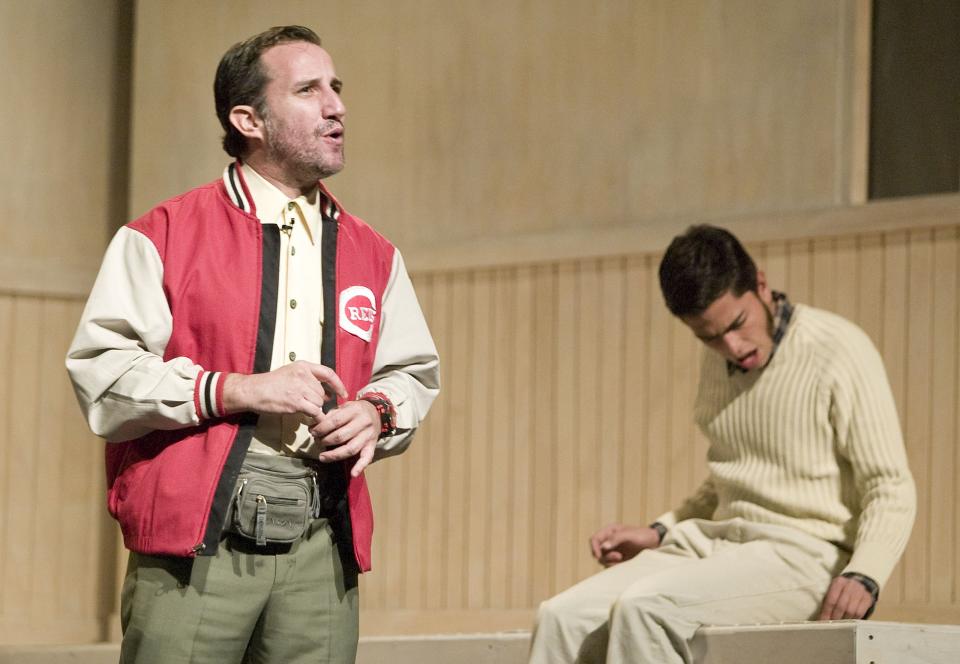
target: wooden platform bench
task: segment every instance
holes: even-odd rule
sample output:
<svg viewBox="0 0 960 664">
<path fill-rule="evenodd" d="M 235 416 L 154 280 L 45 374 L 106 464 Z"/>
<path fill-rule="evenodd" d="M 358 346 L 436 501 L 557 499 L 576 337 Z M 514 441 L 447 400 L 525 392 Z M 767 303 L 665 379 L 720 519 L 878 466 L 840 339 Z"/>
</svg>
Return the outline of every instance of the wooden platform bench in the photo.
<svg viewBox="0 0 960 664">
<path fill-rule="evenodd" d="M 693 643 L 696 664 L 960 664 L 960 626 L 863 621 L 833 621 L 701 628 Z M 519 631 L 505 633 L 374 637 L 363 637 L 360 642 L 357 664 L 526 664 L 530 632 Z M 119 644 L 97 644 L 78 646 L 0 646 L 0 664 L 114 664 L 118 661 Z"/>
<path fill-rule="evenodd" d="M 774 625 L 745 625 L 729 627 L 706 627 L 699 630 L 692 647 L 698 664 L 960 664 L 960 625 L 933 625 L 849 620 L 845 621 L 790 623 Z"/>
</svg>

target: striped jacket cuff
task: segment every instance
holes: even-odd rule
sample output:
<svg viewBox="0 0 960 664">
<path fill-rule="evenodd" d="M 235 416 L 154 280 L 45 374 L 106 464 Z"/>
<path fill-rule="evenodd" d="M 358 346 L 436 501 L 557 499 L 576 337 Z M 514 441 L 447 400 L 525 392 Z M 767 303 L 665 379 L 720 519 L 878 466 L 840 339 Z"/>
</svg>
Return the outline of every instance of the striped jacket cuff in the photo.
<svg viewBox="0 0 960 664">
<path fill-rule="evenodd" d="M 222 398 L 224 380 L 225 376 L 222 372 L 213 372 L 201 371 L 196 380 L 194 394 L 194 403 L 198 417 L 201 421 L 226 415 Z"/>
</svg>

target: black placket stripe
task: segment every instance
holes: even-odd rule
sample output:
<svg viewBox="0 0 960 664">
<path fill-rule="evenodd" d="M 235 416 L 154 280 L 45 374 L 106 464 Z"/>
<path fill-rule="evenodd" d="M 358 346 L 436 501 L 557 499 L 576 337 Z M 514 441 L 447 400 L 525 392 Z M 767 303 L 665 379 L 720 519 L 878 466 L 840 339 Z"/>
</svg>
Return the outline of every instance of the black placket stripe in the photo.
<svg viewBox="0 0 960 664">
<path fill-rule="evenodd" d="M 338 225 L 335 219 L 324 212 L 322 220 L 321 260 L 324 319 L 321 346 L 321 360 L 322 364 L 336 371 L 336 348 L 337 310 L 336 260 L 338 236 Z M 336 406 L 336 398 L 334 397 L 324 403 L 323 411 L 328 412 Z"/>
<path fill-rule="evenodd" d="M 336 333 L 339 323 L 338 319 L 336 271 L 338 236 L 339 226 L 337 220 L 328 214 L 323 214 L 321 247 L 324 318 L 321 347 L 321 363 L 336 371 Z M 329 494 L 339 496 L 330 524 L 335 536 L 335 541 L 342 564 L 352 569 L 356 567 L 348 497 L 349 473 L 350 465 L 346 462 L 340 462 L 342 472 L 329 474 L 327 478 L 328 485 L 326 489 Z M 336 397 L 325 402 L 323 409 L 326 413 L 336 407 Z"/>
<path fill-rule="evenodd" d="M 280 230 L 275 224 L 263 224 L 262 228 L 262 274 L 257 337 L 253 369 L 254 373 L 269 372 L 272 361 L 273 341 L 275 330 L 280 257 Z M 203 541 L 202 555 L 214 555 L 218 546 L 240 468 L 245 457 L 259 418 L 256 413 L 245 413 L 240 416 L 240 424 L 216 488 Z"/>
<path fill-rule="evenodd" d="M 275 224 L 262 224 L 263 240 L 263 259 L 260 310 L 254 368 L 254 373 L 264 373 L 270 371 L 272 361 L 274 336 L 276 323 L 281 241 L 279 227 Z"/>
</svg>

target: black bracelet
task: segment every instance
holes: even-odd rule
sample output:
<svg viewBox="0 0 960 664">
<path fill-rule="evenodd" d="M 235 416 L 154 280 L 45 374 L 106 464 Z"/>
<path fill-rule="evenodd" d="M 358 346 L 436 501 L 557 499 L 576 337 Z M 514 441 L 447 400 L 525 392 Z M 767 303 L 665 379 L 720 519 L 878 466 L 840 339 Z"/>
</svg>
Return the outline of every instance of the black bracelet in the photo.
<svg viewBox="0 0 960 664">
<path fill-rule="evenodd" d="M 383 438 L 391 436 L 395 434 L 397 430 L 396 423 L 396 410 L 392 403 L 385 394 L 377 392 L 373 392 L 362 395 L 360 398 L 369 402 L 376 408 L 380 419 L 381 427 L 379 438 Z"/>
<path fill-rule="evenodd" d="M 661 523 L 657 521 L 649 525 L 654 529 L 658 533 L 659 539 L 659 543 L 663 543 L 662 542 L 668 530 L 666 526 Z"/>
<path fill-rule="evenodd" d="M 871 595 L 872 601 L 871 605 L 863 617 L 863 619 L 868 619 L 874 611 L 879 597 L 879 587 L 875 580 L 868 576 L 855 572 L 845 572 L 840 576 L 858 581 Z"/>
</svg>

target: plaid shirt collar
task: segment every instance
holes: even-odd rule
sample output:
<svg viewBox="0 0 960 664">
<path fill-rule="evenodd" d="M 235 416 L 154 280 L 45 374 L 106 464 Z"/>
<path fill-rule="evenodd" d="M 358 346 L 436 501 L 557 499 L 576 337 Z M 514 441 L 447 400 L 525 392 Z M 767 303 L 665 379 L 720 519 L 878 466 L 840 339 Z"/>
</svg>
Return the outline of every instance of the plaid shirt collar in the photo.
<svg viewBox="0 0 960 664">
<path fill-rule="evenodd" d="M 790 302 L 786 294 L 778 291 L 772 291 L 773 307 L 773 331 L 772 338 L 773 344 L 767 364 L 771 361 L 777 350 L 780 343 L 785 335 L 793 313 L 793 306 Z M 739 365 L 728 360 L 726 364 L 728 375 L 732 375 L 735 373 L 746 373 L 748 370 L 741 367 Z"/>
</svg>

